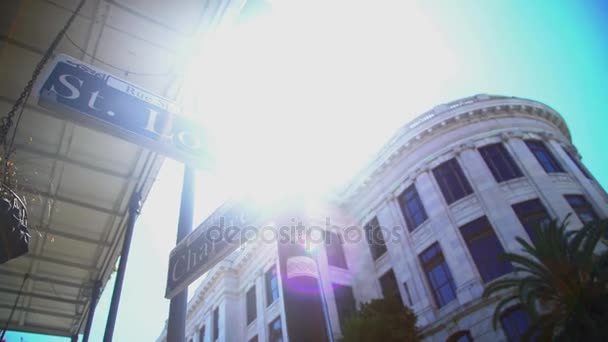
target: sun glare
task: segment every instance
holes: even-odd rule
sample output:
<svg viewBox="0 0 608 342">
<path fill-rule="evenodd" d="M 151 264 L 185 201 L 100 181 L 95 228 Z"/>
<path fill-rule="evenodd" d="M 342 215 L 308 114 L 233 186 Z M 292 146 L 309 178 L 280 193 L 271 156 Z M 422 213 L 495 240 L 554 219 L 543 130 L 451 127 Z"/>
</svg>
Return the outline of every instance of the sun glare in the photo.
<svg viewBox="0 0 608 342">
<path fill-rule="evenodd" d="M 440 40 L 421 12 L 412 6 L 393 2 L 371 8 L 362 2 L 317 2 L 273 1 L 270 10 L 247 22 L 225 27 L 207 35 L 190 60 L 182 99 L 189 111 L 194 112 L 208 133 L 216 173 L 229 180 L 233 190 L 272 201 L 285 195 L 299 194 L 305 197 L 327 194 L 342 185 L 386 140 L 394 130 L 407 121 L 408 115 L 401 112 L 409 87 L 415 87 L 425 79 L 415 65 L 418 54 L 408 47 L 407 39 L 424 27 L 425 37 L 425 56 L 442 54 Z M 407 12 L 409 20 L 404 23 L 400 13 Z M 373 121 L 378 114 L 386 118 L 380 122 Z"/>
</svg>

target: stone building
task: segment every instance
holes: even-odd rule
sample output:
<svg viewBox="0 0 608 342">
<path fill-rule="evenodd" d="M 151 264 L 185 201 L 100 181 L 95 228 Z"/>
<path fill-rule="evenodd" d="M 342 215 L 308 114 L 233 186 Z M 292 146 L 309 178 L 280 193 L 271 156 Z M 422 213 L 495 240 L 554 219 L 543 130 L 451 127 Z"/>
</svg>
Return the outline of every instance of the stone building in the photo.
<svg viewBox="0 0 608 342">
<path fill-rule="evenodd" d="M 521 310 L 514 308 L 501 317 L 499 329 L 493 330 L 491 321 L 496 298 L 485 299 L 481 297 L 485 284 L 511 271 L 512 266 L 495 258 L 502 251 L 519 251 L 515 238 L 534 239 L 534 226 L 550 218 L 564 219 L 570 212 L 571 229 L 578 228 L 588 220 L 608 216 L 608 196 L 581 162 L 564 119 L 550 107 L 532 100 L 502 96 L 478 95 L 434 107 L 403 127 L 393 136 L 372 161 L 332 203 L 334 209 L 307 219 L 321 227 L 326 217 L 331 217 L 332 223 L 328 228 L 342 243 L 325 244 L 314 257 L 319 273 L 332 333 L 336 340 L 342 337 L 341 325 L 359 304 L 397 292 L 404 304 L 413 309 L 429 341 L 517 341 L 527 319 Z M 223 260 L 207 274 L 188 305 L 187 336 L 193 341 L 288 341 L 285 312 L 283 280 L 277 268 L 277 245 L 257 239 L 246 244 Z M 165 341 L 165 329 L 158 340 Z"/>
</svg>

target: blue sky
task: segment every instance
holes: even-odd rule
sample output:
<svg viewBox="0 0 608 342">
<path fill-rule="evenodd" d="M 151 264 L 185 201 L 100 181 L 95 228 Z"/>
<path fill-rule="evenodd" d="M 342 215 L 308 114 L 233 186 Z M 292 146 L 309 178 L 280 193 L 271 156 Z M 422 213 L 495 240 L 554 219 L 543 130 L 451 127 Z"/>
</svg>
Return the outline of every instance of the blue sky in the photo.
<svg viewBox="0 0 608 342">
<path fill-rule="evenodd" d="M 192 87 L 206 95 L 203 102 L 192 105 L 201 110 L 202 121 L 229 139 L 218 143 L 228 157 L 225 170 L 201 173 L 198 178 L 195 223 L 199 222 L 237 188 L 248 188 L 253 191 L 271 188 L 273 180 L 282 185 L 293 183 L 294 175 L 304 184 L 334 185 L 352 176 L 395 130 L 417 115 L 441 103 L 479 93 L 510 95 L 534 99 L 551 106 L 565 117 L 585 164 L 604 187 L 608 186 L 608 159 L 606 155 L 608 119 L 608 2 L 597 1 L 543 1 L 424 1 L 403 5 L 391 1 L 376 3 L 373 9 L 360 4 L 340 2 L 321 14 L 298 10 L 300 15 L 319 15 L 304 18 L 301 25 L 285 11 L 291 25 L 289 40 L 275 36 L 252 47 L 241 47 L 230 59 L 220 53 L 215 58 L 235 63 L 214 67 L 213 82 Z M 169 160 L 161 172 L 136 227 L 115 334 L 115 341 L 154 341 L 161 331 L 168 313 L 168 302 L 164 297 L 168 254 L 174 244 L 179 200 L 181 166 Z M 91 341 L 101 341 L 113 285 L 112 280 L 106 287 L 96 314 Z M 296 156 L 282 158 L 287 165 L 302 164 L 302 175 L 290 168 L 278 168 L 281 176 L 288 173 L 291 177 L 278 179 L 270 164 L 286 147 Z M 278 48 L 276 42 L 282 49 L 272 51 L 283 60 L 274 60 L 262 51 Z M 48 337 L 26 336 L 27 341 L 53 341 Z M 19 341 L 20 334 L 10 332 L 7 341 Z M 242 101 L 225 101 L 236 94 Z M 304 24 L 315 22 L 316 32 Z M 272 103 L 267 102 L 268 94 L 275 94 Z M 338 154 L 340 163 L 334 163 Z M 299 139 L 289 139 L 302 134 Z"/>
</svg>

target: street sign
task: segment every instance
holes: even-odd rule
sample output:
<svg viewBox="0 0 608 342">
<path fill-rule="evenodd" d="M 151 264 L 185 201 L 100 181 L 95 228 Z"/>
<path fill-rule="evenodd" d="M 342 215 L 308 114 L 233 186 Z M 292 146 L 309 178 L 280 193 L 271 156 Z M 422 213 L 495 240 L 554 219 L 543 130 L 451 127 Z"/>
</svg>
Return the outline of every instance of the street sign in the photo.
<svg viewBox="0 0 608 342">
<path fill-rule="evenodd" d="M 169 100 L 153 94 L 139 87 L 97 68 L 60 53 L 55 59 L 39 91 L 39 105 L 49 109 L 57 118 L 69 120 L 95 130 L 101 131 L 127 140 L 168 156 L 190 164 L 200 164 L 205 155 L 204 150 L 203 129 L 190 119 L 177 115 L 177 106 Z"/>
<path fill-rule="evenodd" d="M 167 284 L 165 298 L 171 299 L 198 278 L 238 248 L 241 244 L 255 236 L 258 231 L 258 224 L 263 217 L 260 209 L 244 201 L 226 204 L 217 210 L 214 215 L 208 218 L 185 238 L 177 244 L 170 254 Z"/>
</svg>

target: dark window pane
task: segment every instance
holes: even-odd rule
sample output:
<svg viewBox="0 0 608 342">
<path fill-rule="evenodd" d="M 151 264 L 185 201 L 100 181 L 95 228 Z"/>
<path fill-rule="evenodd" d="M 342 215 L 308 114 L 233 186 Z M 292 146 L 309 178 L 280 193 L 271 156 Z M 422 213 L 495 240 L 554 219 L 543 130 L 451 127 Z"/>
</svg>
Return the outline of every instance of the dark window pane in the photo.
<svg viewBox="0 0 608 342">
<path fill-rule="evenodd" d="M 594 210 L 590 204 L 585 198 L 584 196 L 580 195 L 566 195 L 564 196 L 583 224 L 585 224 L 598 219 L 598 217 Z"/>
<path fill-rule="evenodd" d="M 199 333 L 199 342 L 204 342 L 205 340 L 205 326 L 203 325 L 200 330 Z"/>
<path fill-rule="evenodd" d="M 502 327 L 507 338 L 509 342 L 519 342 L 521 337 L 528 328 L 529 326 L 529 318 L 526 312 L 522 310 L 522 308 L 518 306 L 507 310 L 501 315 L 500 320 Z"/>
<path fill-rule="evenodd" d="M 356 304 L 352 288 L 353 287 L 334 284 L 333 286 L 334 290 L 335 299 L 338 312 L 339 320 L 342 327 L 344 327 L 345 322 L 355 313 L 356 309 Z"/>
<path fill-rule="evenodd" d="M 460 230 L 475 263 L 484 282 L 487 282 L 512 271 L 512 265 L 508 262 L 499 259 L 499 256 L 505 252 L 489 222 L 485 216 L 468 223 L 461 227 Z"/>
<path fill-rule="evenodd" d="M 563 173 L 564 171 L 562 167 L 558 162 L 553 155 L 542 141 L 534 140 L 526 140 L 525 143 L 546 172 L 549 173 Z"/>
<path fill-rule="evenodd" d="M 585 177 L 589 179 L 592 179 L 592 177 L 588 170 L 587 170 L 579 159 L 568 149 L 563 146 L 561 147 L 564 151 Z"/>
<path fill-rule="evenodd" d="M 441 307 L 456 298 L 455 287 L 453 280 L 438 243 L 435 243 L 419 255 L 419 256 L 428 281 L 430 285 L 438 307 Z"/>
<path fill-rule="evenodd" d="M 456 159 L 451 159 L 443 163 L 433 169 L 433 173 L 436 179 L 444 197 L 447 203 L 450 204 L 474 192 L 473 191 L 461 168 Z"/>
<path fill-rule="evenodd" d="M 249 324 L 254 320 L 255 320 L 257 316 L 256 307 L 256 289 L 254 284 L 247 292 L 246 297 L 247 324 Z"/>
<path fill-rule="evenodd" d="M 421 224 L 427 219 L 427 215 L 416 188 L 415 185 L 410 185 L 399 197 L 399 201 L 401 208 L 403 214 L 407 224 L 409 231 L 413 230 Z"/>
<path fill-rule="evenodd" d="M 278 285 L 277 271 L 275 265 L 267 271 L 265 275 L 266 289 L 267 305 L 272 304 L 275 300 L 279 298 L 279 290 Z"/>
<path fill-rule="evenodd" d="M 376 260 L 381 256 L 387 251 L 384 238 L 377 218 L 374 218 L 368 223 L 364 227 L 366 239 L 367 239 L 373 259 Z"/>
<path fill-rule="evenodd" d="M 501 182 L 516 178 L 522 177 L 523 175 L 521 171 L 511 156 L 502 143 L 498 143 L 485 146 L 479 149 L 480 153 L 497 182 Z"/>
<path fill-rule="evenodd" d="M 273 321 L 269 324 L 269 341 L 272 342 L 283 342 L 282 329 L 280 316 Z"/>
<path fill-rule="evenodd" d="M 219 337 L 219 308 L 215 308 L 213 312 L 213 333 L 212 340 L 214 341 L 218 339 Z"/>
<path fill-rule="evenodd" d="M 258 342 L 258 337 L 257 335 L 253 337 L 247 342 Z"/>
<path fill-rule="evenodd" d="M 519 220 L 525 229 L 532 241 L 536 240 L 537 235 L 536 231 L 546 224 L 550 222 L 550 217 L 545 208 L 538 198 L 518 203 L 512 206 Z"/>
<path fill-rule="evenodd" d="M 399 295 L 399 290 L 397 281 L 393 270 L 389 270 L 384 274 L 380 277 L 379 281 L 381 286 L 382 292 L 384 297 L 387 298 L 397 295 Z"/>
<path fill-rule="evenodd" d="M 340 235 L 332 232 L 326 232 L 326 249 L 328 260 L 328 264 L 334 266 L 342 268 L 347 268 L 343 247 L 343 242 Z"/>
</svg>

